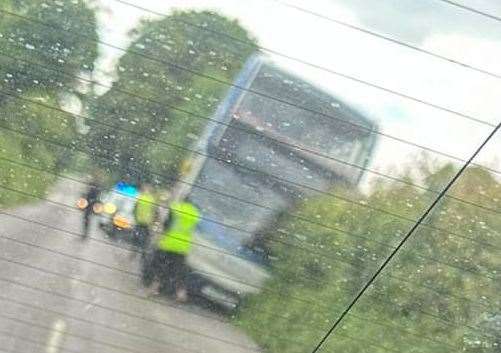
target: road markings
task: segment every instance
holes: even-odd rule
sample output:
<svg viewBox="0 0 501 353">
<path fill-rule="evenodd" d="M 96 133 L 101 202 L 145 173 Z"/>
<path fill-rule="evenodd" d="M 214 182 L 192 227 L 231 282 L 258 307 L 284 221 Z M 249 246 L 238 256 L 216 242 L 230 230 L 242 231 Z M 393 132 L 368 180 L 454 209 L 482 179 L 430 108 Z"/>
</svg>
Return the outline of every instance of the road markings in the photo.
<svg viewBox="0 0 501 353">
<path fill-rule="evenodd" d="M 58 319 L 52 325 L 51 331 L 49 332 L 49 336 L 47 342 L 46 349 L 46 353 L 58 353 L 61 348 L 61 344 L 67 327 L 65 321 Z"/>
</svg>

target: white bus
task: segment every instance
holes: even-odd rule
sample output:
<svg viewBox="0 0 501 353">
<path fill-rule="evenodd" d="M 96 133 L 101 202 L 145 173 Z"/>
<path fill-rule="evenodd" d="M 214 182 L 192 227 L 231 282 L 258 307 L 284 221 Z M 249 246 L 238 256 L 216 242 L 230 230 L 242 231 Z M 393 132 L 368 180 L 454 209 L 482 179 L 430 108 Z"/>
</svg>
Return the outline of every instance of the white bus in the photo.
<svg viewBox="0 0 501 353">
<path fill-rule="evenodd" d="M 186 196 L 201 209 L 202 219 L 194 248 L 188 259 L 193 275 L 200 279 L 198 288 L 203 295 L 221 303 L 235 305 L 241 295 L 258 291 L 268 276 L 266 252 L 249 246 L 257 235 L 269 229 L 280 213 L 292 207 L 300 200 L 331 188 L 340 181 L 358 184 L 369 161 L 376 141 L 376 124 L 350 108 L 335 97 L 276 65 L 264 55 L 257 54 L 249 59 L 209 123 L 194 149 L 200 154 L 194 153 L 190 159 L 190 170 L 175 189 L 180 196 Z"/>
</svg>

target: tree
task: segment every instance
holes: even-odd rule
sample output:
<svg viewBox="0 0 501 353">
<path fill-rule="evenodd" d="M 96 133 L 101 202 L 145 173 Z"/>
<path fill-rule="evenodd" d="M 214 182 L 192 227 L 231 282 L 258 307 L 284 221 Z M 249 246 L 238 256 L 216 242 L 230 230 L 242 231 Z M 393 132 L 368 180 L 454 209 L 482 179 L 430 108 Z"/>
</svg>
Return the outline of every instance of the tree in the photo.
<svg viewBox="0 0 501 353">
<path fill-rule="evenodd" d="M 465 352 L 470 353 L 497 353 L 501 352 L 501 314 L 498 313 L 494 314 L 487 313 L 480 317 L 476 326 L 480 329 L 478 330 L 468 332 L 468 333 L 464 339 Z"/>
<path fill-rule="evenodd" d="M 495 249 L 500 243 L 501 225 L 498 214 L 451 198 L 445 198 L 417 231 L 391 264 L 357 304 L 326 344 L 325 351 L 336 352 L 385 352 L 389 350 L 403 352 L 445 352 L 467 350 L 465 338 L 471 333 L 469 327 L 474 327 L 486 314 L 495 314 L 499 304 L 499 272 L 501 261 Z M 332 228 L 320 227 L 286 215 L 269 231 L 268 244 L 274 255 L 271 280 L 260 294 L 247 298 L 237 318 L 237 323 L 270 352 L 302 352 L 311 350 L 411 226 L 407 221 L 366 207 L 354 207 L 342 202 L 334 202 L 328 195 L 307 201 L 293 213 L 322 223 Z M 414 219 L 418 217 L 437 195 L 424 192 L 398 182 L 379 182 L 367 197 L 345 187 L 338 186 L 335 192 L 375 208 L 391 205 L 389 210 L 400 214 L 404 208 L 416 208 Z M 450 193 L 456 197 L 485 205 L 486 201 L 472 199 L 471 195 L 478 195 L 482 191 L 491 198 L 498 199 L 501 185 L 490 173 L 480 168 L 470 168 Z M 456 169 L 447 164 L 425 177 L 428 187 L 447 182 Z M 486 335 L 481 327 L 474 332 L 483 337 L 483 342 L 494 342 L 492 336 Z M 498 352 L 493 344 L 481 353 Z"/>
<path fill-rule="evenodd" d="M 43 195 L 49 186 L 56 179 L 52 173 L 60 171 L 72 158 L 71 148 L 77 141 L 75 133 L 74 122 L 71 115 L 56 111 L 59 106 L 61 94 L 74 92 L 79 83 L 74 76 L 93 69 L 93 63 L 97 56 L 97 36 L 94 12 L 87 7 L 84 1 L 58 2 L 48 2 L 37 0 L 13 0 L 0 3 L 1 9 L 7 11 L 0 14 L 0 182 L 3 188 L 0 199 L 0 206 L 9 206 L 22 201 L 30 200 L 28 196 L 13 191 L 7 192 L 6 187 L 38 196 Z M 46 139 L 69 145 L 67 149 L 48 143 Z M 65 76 L 49 68 L 65 72 Z M 46 170 L 46 173 L 36 169 Z M 33 166 L 35 169 L 23 165 Z"/>
<path fill-rule="evenodd" d="M 246 31 L 236 22 L 214 13 L 189 11 L 177 12 L 160 20 L 146 22 L 132 34 L 137 37 L 118 64 L 118 80 L 109 91 L 91 105 L 89 114 L 109 126 L 118 128 L 107 128 L 90 122 L 92 128 L 89 139 L 91 151 L 114 156 L 115 162 L 112 172 L 118 177 L 127 174 L 135 175 L 135 179 L 158 180 L 157 173 L 171 178 L 175 177 L 180 163 L 187 154 L 187 150 L 196 139 L 229 87 L 216 80 L 232 82 L 244 62 L 253 50 L 251 46 L 227 40 L 217 35 L 212 31 L 227 33 L 246 41 L 252 41 Z M 204 25 L 207 31 L 187 25 L 182 22 L 198 23 Z M 109 162 L 101 166 L 109 168 Z"/>
<path fill-rule="evenodd" d="M 2 79 L 1 88 L 19 92 L 32 87 L 58 91 L 63 83 L 73 87 L 77 86 L 79 80 L 71 75 L 76 75 L 83 71 L 92 71 L 94 62 L 97 56 L 97 42 L 96 23 L 94 12 L 87 7 L 84 1 L 80 0 L 68 2 L 47 2 L 40 0 L 26 0 L 17 2 L 13 13 L 23 17 L 18 17 L 10 13 L 0 13 L 0 45 L 3 55 L 0 56 L 0 75 Z M 42 71 L 39 66 L 27 63 L 23 59 L 37 64 L 50 67 L 68 73 L 68 75 L 61 75 L 53 71 Z"/>
<path fill-rule="evenodd" d="M 61 171 L 62 162 L 72 155 L 71 149 L 74 139 L 74 120 L 68 114 L 50 110 L 41 106 L 12 100 L 1 107 L 0 126 L 0 185 L 4 187 L 0 195 L 0 206 L 8 206 L 24 201 L 33 201 L 32 197 L 8 189 L 12 189 L 37 196 L 44 196 L 48 186 L 56 180 L 54 173 Z M 43 91 L 32 91 L 22 97 L 29 100 L 57 106 L 57 100 Z M 64 145 L 69 145 L 68 149 L 46 142 L 47 140 L 54 141 Z"/>
</svg>

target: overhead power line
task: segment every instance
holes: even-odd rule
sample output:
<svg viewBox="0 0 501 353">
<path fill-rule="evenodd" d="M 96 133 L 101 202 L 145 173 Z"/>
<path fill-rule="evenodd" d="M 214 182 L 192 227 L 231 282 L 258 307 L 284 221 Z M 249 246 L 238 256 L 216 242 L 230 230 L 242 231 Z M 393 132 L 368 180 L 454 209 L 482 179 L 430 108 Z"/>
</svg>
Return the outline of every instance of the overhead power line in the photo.
<svg viewBox="0 0 501 353">
<path fill-rule="evenodd" d="M 70 31 L 59 26 L 50 24 L 22 15 L 0 9 L 0 11 L 8 15 L 15 17 L 50 28 L 81 38 L 87 38 L 88 41 L 94 42 L 119 51 L 132 54 L 173 68 L 182 71 L 187 72 L 195 76 L 211 81 L 216 82 L 228 87 L 232 87 L 293 107 L 304 111 L 331 119 L 344 121 L 344 123 L 350 123 L 331 115 L 312 109 L 304 107 L 292 102 L 265 93 L 241 86 L 235 83 L 223 80 L 208 74 L 203 73 L 186 66 L 166 60 L 162 58 L 151 56 L 135 50 L 127 49 L 99 40 L 95 39 L 83 34 Z M 495 124 L 489 122 L 475 117 L 469 114 L 463 113 L 447 107 L 422 99 L 373 83 L 369 82 L 353 76 L 332 70 L 330 72 L 338 76 L 379 90 L 414 102 L 476 122 L 483 125 L 495 127 Z M 360 127 L 367 128 L 357 124 L 351 123 Z M 368 131 L 373 131 L 369 128 Z"/>
<path fill-rule="evenodd" d="M 107 290 L 110 290 L 122 294 L 130 296 L 136 296 L 136 295 L 121 291 L 114 288 L 110 288 L 105 286 L 99 285 L 89 281 L 62 274 L 17 261 L 4 258 L 0 256 L 0 260 L 15 264 L 21 266 L 33 269 L 40 272 L 56 276 L 65 278 Z M 439 321 L 447 325 L 462 328 L 464 327 L 474 331 L 478 331 L 478 329 L 472 326 L 468 325 L 455 323 L 436 315 L 428 313 L 417 308 L 416 311 L 426 316 Z M 391 305 L 392 301 L 380 295 L 373 298 L 375 301 Z M 415 334 L 404 329 L 403 332 L 428 340 L 434 341 L 435 339 L 424 336 Z M 394 328 L 398 330 L 402 329 L 394 327 L 391 323 L 377 322 L 373 322 L 374 324 Z M 314 306 L 322 306 L 322 310 L 332 310 L 332 306 L 326 306 L 326 304 L 317 304 Z M 289 319 L 284 317 L 278 313 L 268 313 L 267 314 L 272 314 L 273 317 Z M 355 315 L 354 317 L 363 321 L 367 321 L 364 317 Z M 26 243 L 27 246 L 36 246 L 30 244 Z M 44 248 L 45 250 L 50 252 L 52 250 Z M 66 256 L 72 256 L 71 254 Z M 483 336 L 483 332 L 480 332 Z"/>
<path fill-rule="evenodd" d="M 180 112 L 189 116 L 213 122 L 231 129 L 240 130 L 246 133 L 257 136 L 289 147 L 295 150 L 303 151 L 335 162 L 350 167 L 390 180 L 418 188 L 424 191 L 439 194 L 439 191 L 427 187 L 419 184 L 380 172 L 376 170 L 345 161 L 307 148 L 273 138 L 263 134 L 255 130 L 243 128 L 229 124 L 195 113 L 134 93 L 113 86 L 114 90 L 144 101 L 148 103 L 167 107 Z M 106 88 L 112 88 L 112 86 L 107 85 L 91 80 L 50 67 L 21 58 L 0 53 L 0 56 L 4 56 L 20 62 L 54 72 L 80 80 L 84 82 L 91 83 Z M 426 147 L 416 145 L 409 141 L 403 142 L 404 143 L 422 150 L 436 154 L 460 162 L 466 162 L 463 159 L 445 154 L 433 150 Z M 446 197 L 457 201 L 501 214 L 501 210 L 497 210 L 448 194 Z M 501 171 L 496 170 L 480 164 L 472 163 L 472 166 L 480 167 L 493 173 L 501 175 Z M 380 134 L 377 130 L 374 134 Z M 128 135 L 134 135 L 132 132 Z"/>
<path fill-rule="evenodd" d="M 294 150 L 303 151 L 322 158 L 363 171 L 391 180 L 406 184 L 426 191 L 438 194 L 440 191 L 433 190 L 421 185 L 416 184 L 396 177 L 385 174 L 381 172 L 352 163 L 343 160 L 302 146 L 300 146 L 268 136 L 254 129 L 243 128 L 192 112 L 167 103 L 164 103 L 154 99 L 113 86 L 104 84 L 75 75 L 66 73 L 66 72 L 21 58 L 8 55 L 0 52 L 0 56 L 7 57 L 18 62 L 22 62 L 34 67 L 39 67 L 45 70 L 51 71 L 89 83 L 94 84 L 109 89 L 113 88 L 116 91 L 137 99 L 141 100 L 149 104 L 154 104 L 178 111 L 188 116 L 212 122 L 233 130 L 238 130 L 248 134 L 252 135 L 289 147 Z M 448 155 L 441 154 L 427 148 L 416 145 L 407 140 L 405 143 L 416 148 L 458 161 L 465 162 L 458 157 L 453 158 Z M 380 132 L 376 131 L 373 133 L 380 136 Z M 29 74 L 24 71 L 23 73 Z M 131 132 L 129 135 L 133 135 Z"/>
<path fill-rule="evenodd" d="M 434 0 L 436 1 L 451 5 L 460 9 L 468 11 L 477 15 L 483 16 L 496 21 L 501 22 L 501 17 L 494 15 L 484 11 L 479 10 L 473 7 L 467 6 L 454 1 L 448 0 Z"/>
<path fill-rule="evenodd" d="M 425 216 L 424 216 L 418 220 L 415 225 L 410 231 L 408 235 L 404 238 L 395 251 L 395 253 L 397 252 L 399 247 L 401 247 L 406 240 L 411 234 L 418 225 L 424 221 Z M 446 188 L 447 189 L 459 176 L 464 170 L 467 166 L 469 164 L 471 164 L 473 157 L 471 159 L 467 161 L 467 163 L 457 175 Z M 447 190 L 446 190 L 437 197 L 436 202 L 440 199 L 447 196 L 446 195 Z M 429 213 L 434 206 L 434 204 L 433 203 L 427 211 Z M 393 254 L 385 261 L 389 262 L 394 254 Z M 488 72 L 484 72 L 483 73 L 492 75 L 494 75 Z M 474 70 L 478 70 L 477 69 L 469 67 L 467 67 Z M 499 126 L 498 125 L 495 130 L 499 130 Z M 381 272 L 383 270 L 382 268 L 377 271 Z M 379 273 L 376 273 L 374 277 L 375 278 Z M 445 2 L 449 2 L 451 1 L 441 0 Z M 485 123 L 484 121 L 480 121 L 478 122 Z M 480 149 L 478 150 L 482 150 L 483 144 Z M 488 141 L 492 135 L 487 139 Z M 382 267 L 386 266 L 385 265 L 384 263 Z M 498 77 L 497 75 L 494 76 Z M 132 350 L 128 350 L 131 351 L 132 353 Z M 480 72 L 482 72 L 481 69 Z"/>
<path fill-rule="evenodd" d="M 406 48 L 461 67 L 478 73 L 496 78 L 501 80 L 501 75 L 463 62 L 443 55 L 433 51 L 427 50 L 404 41 L 364 28 L 358 26 L 342 20 L 333 18 L 317 12 L 280 0 L 271 0 L 278 4 L 327 21 L 360 33 Z M 258 49 L 262 51 L 318 69 L 328 73 L 333 73 L 330 69 L 284 53 L 231 35 L 227 33 L 220 32 L 212 29 L 207 26 L 203 26 L 177 17 L 171 16 L 169 20 L 176 23 L 180 23 L 197 29 L 202 32 L 208 32 L 223 38 Z M 168 13 L 156 11 L 124 0 L 112 0 L 123 5 L 140 10 L 140 11 L 158 16 L 165 17 L 169 16 Z M 451 0 L 445 2 L 453 3 Z"/>
<path fill-rule="evenodd" d="M 116 350 L 120 350 L 120 352 L 141 353 L 144 351 L 139 351 L 135 349 L 130 348 L 121 344 L 117 344 L 93 338 L 79 333 L 71 332 L 64 331 L 64 334 L 68 336 L 77 338 L 77 339 L 93 343 L 94 345 L 98 345 L 104 347 L 109 347 Z M 52 331 L 59 332 L 63 333 L 63 331 L 53 327 L 50 327 L 50 325 L 42 325 L 37 323 L 33 321 L 29 321 L 18 317 L 7 315 L 0 313 L 0 318 L 6 320 L 39 329 Z M 78 353 L 83 353 L 79 350 L 75 350 L 64 347 L 64 351 Z M 28 338 L 28 342 L 36 344 L 42 343 L 36 340 L 32 340 Z M 60 344 L 53 347 L 61 349 L 62 345 Z M 183 349 L 183 351 L 194 352 L 200 352 L 191 350 Z M 20 336 L 16 336 L 20 339 L 25 340 Z M 47 353 L 52 351 L 46 350 Z"/>
<path fill-rule="evenodd" d="M 329 230 L 366 240 L 372 243 L 381 245 L 390 249 L 393 249 L 392 245 L 387 243 L 375 240 L 363 235 L 353 233 L 340 228 L 334 227 L 311 221 L 309 223 Z M 448 263 L 435 258 L 432 258 L 418 254 L 417 257 L 426 260 L 442 264 L 446 266 L 470 273 L 478 276 L 490 278 L 492 276 L 488 275 L 482 274 L 475 270 L 462 268 L 462 267 L 455 264 Z M 211 223 L 217 224 L 226 228 L 235 230 L 239 232 L 254 235 L 254 234 L 243 228 L 233 225 L 226 224 L 222 222 L 210 218 L 204 217 L 201 218 Z M 272 241 L 296 248 L 301 250 L 310 251 L 298 245 L 276 239 L 272 239 Z M 12 129 L 0 126 L 0 128 L 17 133 L 22 135 L 31 136 L 31 135 Z M 281 233 L 289 237 L 289 238 L 294 236 L 287 232 L 282 231 Z M 205 191 L 211 192 L 210 188 L 204 188 Z M 48 141 L 48 143 L 60 145 L 52 141 Z M 39 140 L 46 141 L 43 138 L 37 137 Z M 46 200 L 46 199 L 32 195 L 34 197 Z M 4 186 L 0 186 L 0 188 L 8 188 Z M 301 220 L 304 217 L 296 217 Z M 54 203 L 53 201 L 47 200 L 49 202 Z M 31 195 L 27 193 L 23 193 L 27 195 Z M 15 192 L 17 190 L 10 190 Z M 192 186 L 196 187 L 198 186 L 194 185 Z M 318 254 L 322 256 L 321 253 Z"/>
<path fill-rule="evenodd" d="M 335 257 L 331 254 L 323 253 L 306 249 L 287 243 L 278 241 L 285 245 L 289 245 L 306 252 L 312 255 L 324 257 L 332 261 L 346 264 L 355 268 L 361 269 L 359 265 L 354 264 L 342 258 Z M 3 214 L 8 216 L 55 230 L 64 234 L 68 233 L 74 236 L 81 237 L 81 234 L 73 233 L 61 228 L 56 227 L 27 218 L 23 217 L 4 211 Z M 443 297 L 449 297 L 461 300 L 467 301 L 474 305 L 485 306 L 484 304 L 475 302 L 468 298 L 444 293 L 444 292 L 428 285 L 419 283 L 420 284 L 412 283 L 427 290 L 432 291 Z M 73 211 L 81 212 L 74 207 L 38 196 L 8 188 L 0 185 L 0 188 L 6 189 L 13 192 L 17 192 L 43 201 Z M 239 257 L 238 255 L 208 246 L 200 244 L 195 241 L 194 244 L 199 245 L 208 250 L 235 257 Z M 446 263 L 436 260 L 425 258 L 426 259 L 455 269 L 460 271 L 473 273 L 459 266 Z M 409 280 L 390 274 L 389 277 L 399 282 L 407 283 L 411 283 Z M 227 279 L 231 281 L 235 281 L 245 285 L 253 286 L 257 289 L 262 290 L 262 287 L 253 285 L 245 282 L 228 277 Z M 96 238 L 91 238 L 92 240 L 109 246 L 116 247 L 116 245 Z M 214 273 L 206 273 L 210 276 L 214 276 Z M 300 301 L 304 301 L 304 298 L 296 298 Z M 138 275 L 135 273 L 128 273 L 132 275 Z M 128 251 L 132 251 L 134 250 L 124 249 Z M 305 278 L 299 278 L 305 281 Z M 122 247 L 118 246 L 118 248 L 123 249 Z"/>
<path fill-rule="evenodd" d="M 147 339 L 155 344 L 157 342 L 162 344 L 166 347 L 176 347 L 176 348 L 186 352 L 197 353 L 202 353 L 201 351 L 189 349 L 169 342 L 160 340 L 146 336 L 140 335 L 134 332 L 126 331 L 96 322 L 72 316 L 67 314 L 36 306 L 31 304 L 13 300 L 10 298 L 4 298 L 0 297 L 0 300 L 3 300 L 23 306 L 25 309 L 28 308 L 56 314 L 62 317 L 71 319 L 77 321 L 84 322 L 99 327 L 124 334 L 125 334 L 139 338 Z M 368 347 L 376 347 L 385 350 L 383 351 L 401 353 L 395 351 L 390 348 L 382 346 L 375 342 L 364 339 L 354 338 L 345 334 L 341 334 L 341 336 L 358 342 L 363 341 Z M 21 335 L 17 335 L 7 331 L 0 330 L 0 335 L 3 335 L 16 338 L 30 343 L 36 346 L 41 345 L 45 346 L 45 342 L 38 341 Z M 104 345 L 101 341 L 95 341 L 89 338 L 89 341 Z M 79 351 L 78 352 L 65 348 L 65 351 L 79 353 L 83 353 Z M 4 319 L 11 320 L 12 316 L 2 316 Z M 24 325 L 30 326 L 29 321 L 23 320 Z M 4 353 L 19 353 L 11 350 Z M 94 351 L 95 352 L 84 352 L 87 353 L 99 353 Z M 40 327 L 39 324 L 33 327 Z M 0 349 L 0 352 L 5 352 Z M 18 352 L 22 353 L 26 352 Z"/>
<path fill-rule="evenodd" d="M 165 327 L 174 331 L 190 334 L 203 338 L 219 342 L 231 346 L 250 351 L 259 351 L 253 347 L 231 341 L 224 338 L 209 335 L 186 327 L 182 327 L 154 318 L 148 317 L 144 315 L 134 313 L 121 309 L 114 308 L 106 305 L 83 299 L 74 297 L 70 295 L 39 288 L 17 280 L 4 277 L 0 277 L 0 281 L 1 281 L 51 295 L 55 295 L 58 297 L 88 305 L 89 304 L 100 309 L 143 321 L 148 323 Z"/>
<path fill-rule="evenodd" d="M 43 273 L 58 277 L 66 278 L 70 280 L 94 287 L 115 292 L 121 295 L 136 297 L 141 300 L 148 300 L 140 296 L 105 286 L 85 280 L 65 275 L 42 268 L 6 258 L 0 256 L 0 261 L 14 264 L 18 266 L 29 268 Z M 380 326 L 397 330 L 406 334 L 417 337 L 421 339 L 427 340 L 436 344 L 448 346 L 453 348 L 457 348 L 436 340 L 434 338 L 417 334 L 409 330 L 394 326 L 390 322 L 380 321 L 372 321 L 371 323 L 377 326 Z M 283 319 L 289 320 L 285 317 L 276 313 L 265 312 L 266 314 Z M 364 322 L 368 321 L 363 316 L 354 315 L 356 319 Z M 291 341 L 291 339 L 289 338 L 274 336 L 277 338 L 287 341 Z M 39 290 L 37 287 L 29 287 L 30 289 Z M 263 331 L 262 334 L 266 335 L 267 333 Z M 159 304 L 164 304 L 166 303 L 156 302 Z M 58 293 L 54 293 L 54 295 L 58 295 Z M 30 243 L 25 245 L 30 246 Z M 45 250 L 50 252 L 50 249 Z M 294 343 L 299 344 L 299 341 Z"/>
<path fill-rule="evenodd" d="M 409 218 L 405 216 L 360 202 L 355 201 L 343 196 L 335 194 L 331 192 L 322 190 L 296 182 L 259 170 L 254 169 L 231 161 L 229 162 L 225 159 L 211 156 L 199 151 L 192 150 L 186 147 L 180 146 L 160 140 L 117 126 L 112 126 L 96 119 L 81 116 L 77 114 L 70 113 L 60 108 L 36 101 L 31 100 L 9 92 L 4 91 L 0 91 L 1 94 L 13 97 L 22 101 L 26 101 L 34 104 L 72 116 L 79 116 L 100 125 L 127 132 L 128 133 L 133 133 L 146 139 L 177 148 L 219 161 L 225 164 L 229 164 L 248 171 L 264 175 L 272 178 L 280 182 L 284 182 L 291 185 L 311 191 L 318 194 L 327 196 L 368 209 L 378 212 L 383 213 L 410 223 L 414 223 L 415 219 Z M 478 240 L 469 236 L 454 232 L 425 223 L 421 226 L 436 230 L 442 233 L 469 240 L 476 243 L 495 248 L 500 249 L 498 246 L 482 240 Z M 3 126 L 4 129 L 10 129 L 4 126 Z M 41 139 L 37 135 L 36 139 Z"/>
<path fill-rule="evenodd" d="M 319 352 L 326 342 L 343 320 L 350 312 L 369 288 L 376 280 L 379 276 L 387 267 L 391 261 L 399 252 L 422 223 L 432 212 L 442 198 L 460 177 L 470 164 L 477 156 L 497 132 L 501 127 L 501 123 L 499 123 L 486 138 L 468 160 L 445 187 L 441 193 L 416 222 L 403 239 L 399 243 L 397 247 L 392 251 L 384 262 L 378 268 L 369 280 L 347 306 L 345 310 L 341 313 L 332 326 L 314 348 L 311 353 L 315 353 Z"/>
</svg>

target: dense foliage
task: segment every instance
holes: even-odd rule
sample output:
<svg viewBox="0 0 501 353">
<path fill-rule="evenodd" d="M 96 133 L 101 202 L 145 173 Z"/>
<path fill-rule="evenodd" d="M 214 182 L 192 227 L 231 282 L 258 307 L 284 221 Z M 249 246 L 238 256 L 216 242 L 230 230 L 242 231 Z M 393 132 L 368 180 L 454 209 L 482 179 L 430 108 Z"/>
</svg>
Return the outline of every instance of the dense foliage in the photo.
<svg viewBox="0 0 501 353">
<path fill-rule="evenodd" d="M 159 181 L 159 174 L 168 178 L 176 177 L 180 162 L 187 156 L 189 148 L 198 140 L 199 134 L 229 87 L 225 82 L 231 83 L 252 50 L 252 46 L 226 40 L 214 32 L 225 33 L 246 41 L 251 41 L 248 34 L 237 22 L 213 13 L 192 11 L 188 12 L 176 12 L 160 20 L 146 22 L 133 34 L 136 38 L 118 64 L 118 79 L 110 90 L 90 105 L 90 115 L 101 124 L 89 122 L 93 127 L 90 132 L 89 147 L 93 153 L 105 154 L 113 157 L 114 163 L 106 162 L 101 166 L 116 176 L 130 175 L 136 180 L 141 178 L 151 181 Z M 187 23 L 193 23 L 205 27 L 203 31 Z"/>
<path fill-rule="evenodd" d="M 7 12 L 0 12 L 0 179 L 2 187 L 10 187 L 11 191 L 4 189 L 0 197 L 0 206 L 7 206 L 32 198 L 11 190 L 23 190 L 36 196 L 42 195 L 55 179 L 52 173 L 56 173 L 67 164 L 71 157 L 70 151 L 51 144 L 50 139 L 69 145 L 75 142 L 74 119 L 68 114 L 58 111 L 62 93 L 77 93 L 78 80 L 75 76 L 83 72 L 90 72 L 93 68 L 93 63 L 97 56 L 97 38 L 94 14 L 81 0 L 68 2 L 48 2 L 36 0 L 14 0 L 0 2 L 0 9 Z"/>
<path fill-rule="evenodd" d="M 500 352 L 499 312 L 501 283 L 499 277 L 501 262 L 498 249 L 501 245 L 501 222 L 498 211 L 487 211 L 484 207 L 499 210 L 501 183 L 482 168 L 471 168 L 454 188 L 452 195 L 485 206 L 477 207 L 450 197 L 445 198 L 415 233 L 409 242 L 348 316 L 326 344 L 324 351 L 353 353 L 394 351 L 429 353 L 459 351 L 490 353 Z M 410 227 L 409 223 L 392 215 L 361 206 L 354 207 L 328 196 L 307 201 L 293 213 L 328 226 L 323 227 L 286 215 L 268 236 L 268 243 L 276 259 L 272 270 L 273 277 L 260 294 L 248 299 L 238 316 L 237 322 L 270 352 L 309 352 L 382 262 Z M 363 205 L 387 209 L 399 214 L 404 209 L 422 210 L 430 204 L 433 195 L 399 183 L 379 183 L 368 196 L 358 195 L 354 189 L 343 191 Z M 453 168 L 446 166 L 427 176 L 428 187 L 443 183 L 450 178 Z M 341 195 L 343 190 L 336 190 Z"/>
<path fill-rule="evenodd" d="M 134 41 L 118 63 L 116 83 L 99 98 L 81 92 L 79 78 L 91 72 L 97 55 L 97 37 L 94 13 L 82 1 L 0 0 L 0 60 L 0 187 L 0 208 L 31 199 L 27 194 L 42 196 L 75 156 L 90 155 L 93 163 L 117 179 L 126 175 L 160 183 L 177 176 L 179 167 L 224 96 L 231 82 L 253 50 L 252 38 L 238 23 L 211 12 L 178 12 L 159 20 L 145 22 L 132 34 Z M 349 353 L 376 353 L 388 351 L 430 353 L 441 352 L 500 353 L 500 296 L 501 184 L 493 175 L 480 168 L 470 168 L 448 197 L 443 200 L 348 316 L 326 345 L 325 351 Z M 366 196 L 345 185 L 338 185 L 329 196 L 310 198 L 271 227 L 265 240 L 273 256 L 272 278 L 261 293 L 246 299 L 235 321 L 269 352 L 309 352 L 398 242 L 437 195 L 399 182 L 378 182 Z M 58 109 L 68 94 L 76 96 L 86 107 L 90 129 L 85 138 L 76 133 L 74 116 Z M 424 170 L 426 187 L 438 191 L 456 170 L 448 164 L 432 171 Z M 241 42 L 222 38 L 217 32 L 240 38 Z"/>
</svg>

